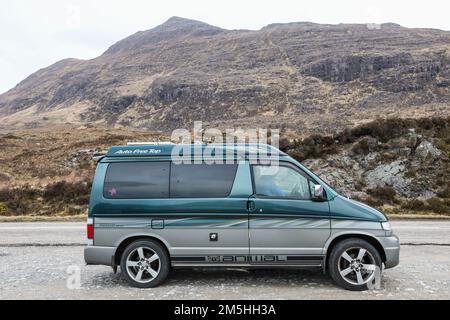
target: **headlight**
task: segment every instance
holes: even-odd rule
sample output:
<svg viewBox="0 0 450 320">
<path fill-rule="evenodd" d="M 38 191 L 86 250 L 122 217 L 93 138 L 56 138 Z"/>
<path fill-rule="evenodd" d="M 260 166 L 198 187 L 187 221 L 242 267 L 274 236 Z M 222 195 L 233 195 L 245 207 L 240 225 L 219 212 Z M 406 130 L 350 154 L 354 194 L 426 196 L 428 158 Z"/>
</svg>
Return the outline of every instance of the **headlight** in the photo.
<svg viewBox="0 0 450 320">
<path fill-rule="evenodd" d="M 390 226 L 390 222 L 382 222 L 381 225 L 383 230 L 388 231 L 392 231 L 391 224 Z"/>
</svg>

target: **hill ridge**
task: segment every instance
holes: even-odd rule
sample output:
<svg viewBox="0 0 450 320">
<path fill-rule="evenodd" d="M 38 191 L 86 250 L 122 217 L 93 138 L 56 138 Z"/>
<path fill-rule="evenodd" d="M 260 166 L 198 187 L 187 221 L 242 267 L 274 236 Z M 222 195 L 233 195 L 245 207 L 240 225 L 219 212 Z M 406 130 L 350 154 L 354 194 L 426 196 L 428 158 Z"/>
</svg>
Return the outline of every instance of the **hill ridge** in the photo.
<svg viewBox="0 0 450 320">
<path fill-rule="evenodd" d="M 198 21 L 173 16 L 162 24 L 150 30 L 138 32 L 116 43 L 100 56 L 91 60 L 66 59 L 34 73 L 5 94 L 0 95 L 0 129 L 31 128 L 65 124 L 128 127 L 167 131 L 175 128 L 191 126 L 194 120 L 202 120 L 207 126 L 230 127 L 276 126 L 288 130 L 302 128 L 306 133 L 319 129 L 324 133 L 336 131 L 345 127 L 369 121 L 379 116 L 420 117 L 439 114 L 448 115 L 450 98 L 450 32 L 432 29 L 410 29 L 391 23 L 381 24 L 379 28 L 372 29 L 363 24 L 322 25 L 309 22 L 299 22 L 268 25 L 260 30 L 227 30 Z"/>
</svg>

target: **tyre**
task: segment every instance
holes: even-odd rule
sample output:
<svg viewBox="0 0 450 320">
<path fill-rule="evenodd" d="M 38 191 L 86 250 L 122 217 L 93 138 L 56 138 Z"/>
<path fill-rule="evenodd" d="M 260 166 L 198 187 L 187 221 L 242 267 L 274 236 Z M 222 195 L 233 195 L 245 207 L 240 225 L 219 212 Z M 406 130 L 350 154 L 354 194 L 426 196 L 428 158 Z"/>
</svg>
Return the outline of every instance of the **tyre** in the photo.
<svg viewBox="0 0 450 320">
<path fill-rule="evenodd" d="M 141 288 L 152 288 L 161 284 L 167 277 L 170 267 L 169 257 L 166 250 L 157 242 L 150 240 L 140 240 L 130 244 L 124 251 L 121 258 L 121 267 L 122 275 L 131 286 Z"/>
<path fill-rule="evenodd" d="M 381 275 L 382 260 L 380 254 L 376 248 L 368 242 L 364 240 L 356 238 L 341 240 L 333 249 L 328 259 L 328 268 L 331 276 L 336 283 L 345 289 L 353 291 L 363 291 L 373 287 L 377 282 L 379 283 Z"/>
</svg>

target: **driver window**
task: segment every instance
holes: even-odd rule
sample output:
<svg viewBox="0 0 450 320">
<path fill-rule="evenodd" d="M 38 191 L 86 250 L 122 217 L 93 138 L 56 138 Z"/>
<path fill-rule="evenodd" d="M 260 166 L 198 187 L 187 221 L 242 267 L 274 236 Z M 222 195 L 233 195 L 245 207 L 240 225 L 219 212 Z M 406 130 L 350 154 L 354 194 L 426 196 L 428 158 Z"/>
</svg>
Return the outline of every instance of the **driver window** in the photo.
<svg viewBox="0 0 450 320">
<path fill-rule="evenodd" d="M 310 199 L 311 197 L 309 180 L 301 174 L 292 168 L 281 166 L 276 167 L 272 166 L 255 165 L 253 168 L 254 181 L 256 194 L 261 196 L 294 198 L 305 199 Z"/>
</svg>

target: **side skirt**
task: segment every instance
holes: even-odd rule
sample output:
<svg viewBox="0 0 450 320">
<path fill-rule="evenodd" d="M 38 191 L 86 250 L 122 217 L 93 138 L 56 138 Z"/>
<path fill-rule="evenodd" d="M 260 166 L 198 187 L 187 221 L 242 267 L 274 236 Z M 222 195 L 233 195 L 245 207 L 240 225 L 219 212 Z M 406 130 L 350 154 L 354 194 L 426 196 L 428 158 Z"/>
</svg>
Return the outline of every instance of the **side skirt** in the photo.
<svg viewBox="0 0 450 320">
<path fill-rule="evenodd" d="M 171 261 L 172 267 L 248 267 L 278 267 L 311 268 L 323 268 L 324 262 L 324 256 L 312 255 L 209 255 L 207 256 L 172 256 Z"/>
</svg>

